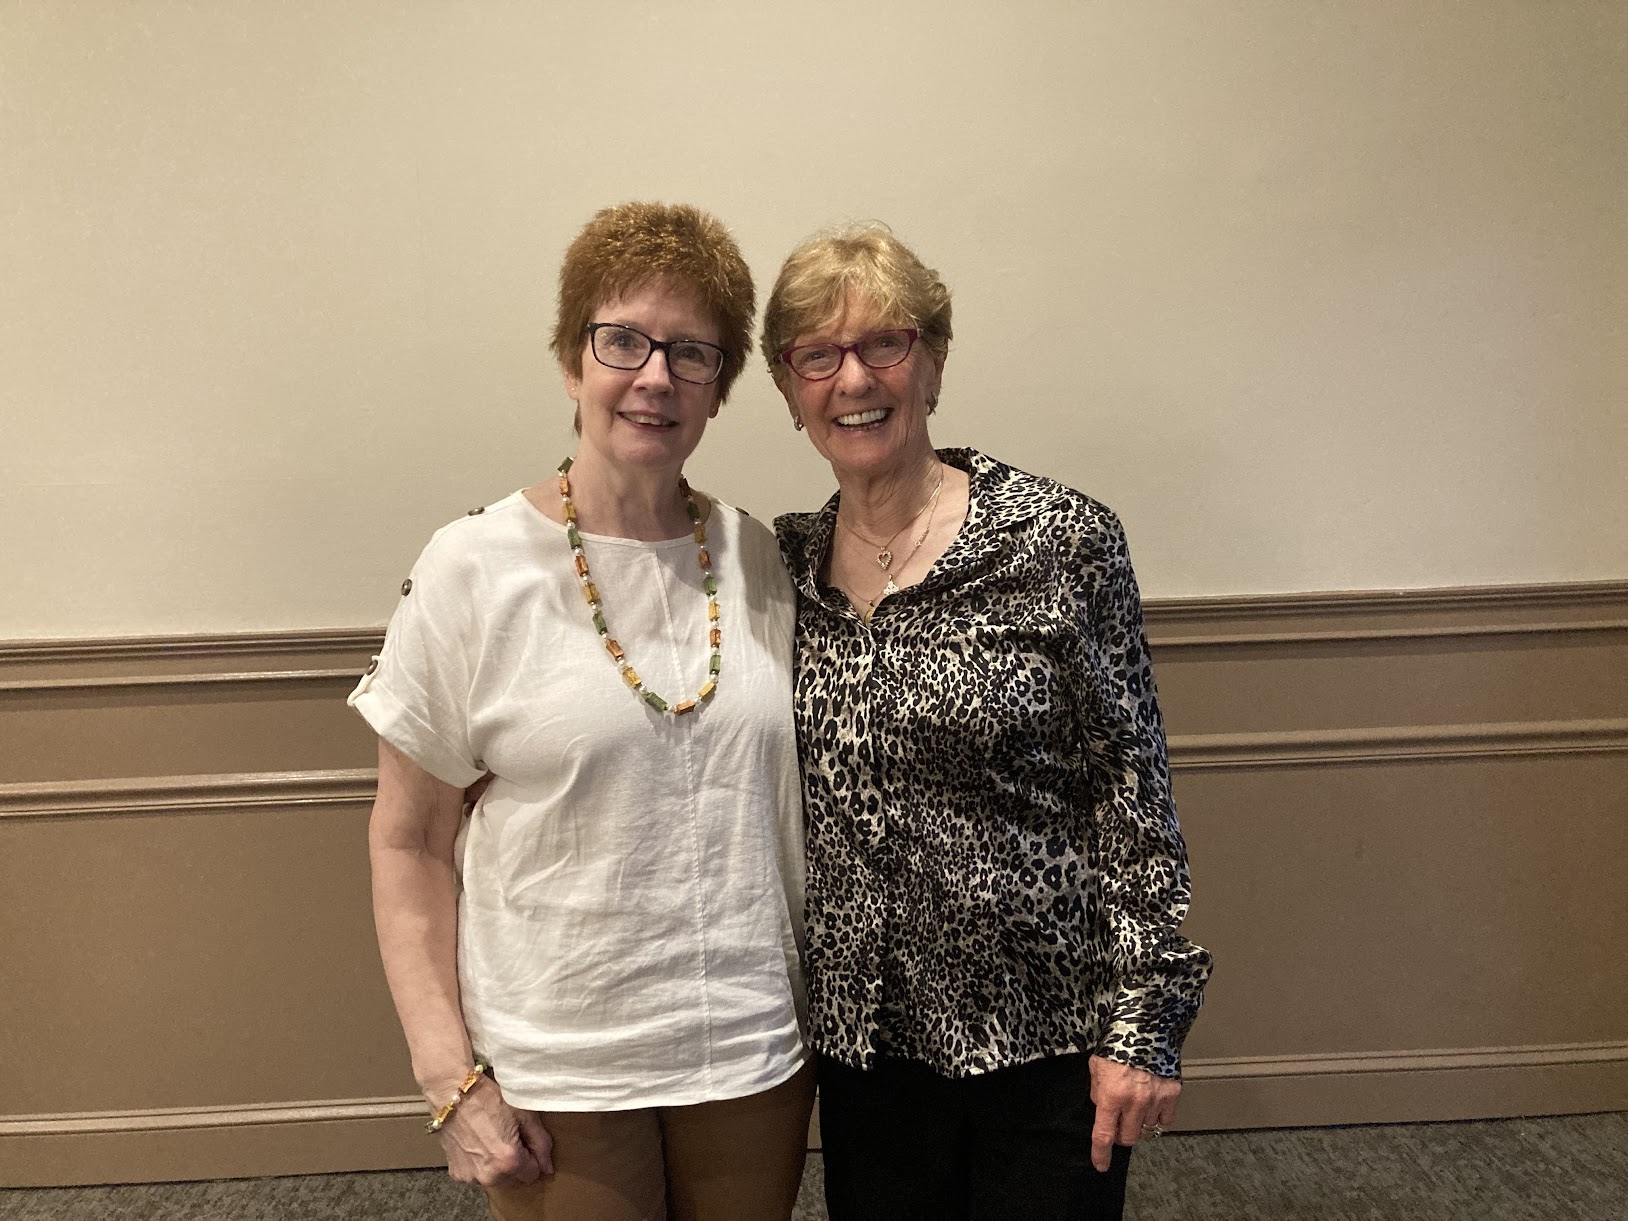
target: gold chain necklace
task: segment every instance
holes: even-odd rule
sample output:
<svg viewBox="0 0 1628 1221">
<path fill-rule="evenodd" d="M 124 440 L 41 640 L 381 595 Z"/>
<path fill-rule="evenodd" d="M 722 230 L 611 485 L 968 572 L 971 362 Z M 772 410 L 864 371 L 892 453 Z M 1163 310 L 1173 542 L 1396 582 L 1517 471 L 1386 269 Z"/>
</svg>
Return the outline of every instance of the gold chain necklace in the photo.
<svg viewBox="0 0 1628 1221">
<path fill-rule="evenodd" d="M 941 471 L 939 482 L 925 507 L 928 511 L 927 520 L 898 569 L 902 573 L 923 545 L 930 531 L 936 511 L 936 506 L 943 484 L 943 476 Z M 900 591 L 894 580 L 891 570 L 892 566 L 890 557 L 885 583 L 875 596 L 865 601 L 868 609 L 873 612 L 881 600 Z"/>
<path fill-rule="evenodd" d="M 700 512 L 687 481 L 680 475 L 679 484 L 698 549 L 698 561 L 703 573 L 703 588 L 708 598 L 709 645 L 711 649 L 707 679 L 694 697 L 670 706 L 659 694 L 646 688 L 619 644 L 609 633 L 598 591 L 592 580 L 576 522 L 577 512 L 572 500 L 568 473 L 574 459 L 567 457 L 558 468 L 558 486 L 561 497 L 568 541 L 574 556 L 576 572 L 592 614 L 593 624 L 623 680 L 637 697 L 657 712 L 677 716 L 689 713 L 714 694 L 721 669 L 721 636 L 716 578 L 713 574 Z"/>
<path fill-rule="evenodd" d="M 891 548 L 893 543 L 920 517 L 921 513 L 936 502 L 944 482 L 943 463 L 939 463 L 939 479 L 933 491 L 929 496 L 886 543 L 879 544 L 861 533 L 849 522 L 843 521 L 839 513 L 837 521 L 858 539 L 870 546 L 879 548 L 875 557 L 877 565 L 886 573 L 892 568 L 894 557 Z M 922 545 L 919 540 L 910 555 Z"/>
</svg>

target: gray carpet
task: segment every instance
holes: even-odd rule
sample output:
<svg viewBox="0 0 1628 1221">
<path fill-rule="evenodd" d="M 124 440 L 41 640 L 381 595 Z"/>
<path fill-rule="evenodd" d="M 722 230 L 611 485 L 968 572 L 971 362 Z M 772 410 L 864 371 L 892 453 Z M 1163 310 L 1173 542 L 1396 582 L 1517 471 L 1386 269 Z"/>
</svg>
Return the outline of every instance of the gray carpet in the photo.
<svg viewBox="0 0 1628 1221">
<path fill-rule="evenodd" d="M 1601 1115 L 1454 1123 L 1172 1135 L 1140 1148 L 1133 1163 L 1127 1221 L 1373 1221 L 1403 1218 L 1421 1221 L 1628 1221 L 1628 1112 Z M 10 1221 L 483 1221 L 488 1217 L 479 1193 L 453 1183 L 438 1171 L 405 1171 L 138 1186 L 0 1191 L 0 1217 Z M 813 1155 L 796 1215 L 798 1221 L 823 1221 L 820 1159 Z"/>
</svg>

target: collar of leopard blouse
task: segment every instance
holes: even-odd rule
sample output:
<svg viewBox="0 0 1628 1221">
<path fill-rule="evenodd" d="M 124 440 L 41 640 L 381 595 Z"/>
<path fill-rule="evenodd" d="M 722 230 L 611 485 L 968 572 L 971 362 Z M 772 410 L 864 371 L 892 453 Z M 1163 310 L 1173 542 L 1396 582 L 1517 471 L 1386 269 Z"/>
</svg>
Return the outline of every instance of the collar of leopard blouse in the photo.
<svg viewBox="0 0 1628 1221">
<path fill-rule="evenodd" d="M 936 451 L 941 460 L 966 472 L 969 477 L 969 505 L 965 524 L 938 567 L 946 568 L 970 563 L 1000 549 L 1000 533 L 1050 509 L 1058 500 L 1073 495 L 1067 487 L 1048 478 L 1034 477 L 971 448 L 949 448 Z M 783 515 L 775 520 L 784 560 L 798 590 L 808 597 L 821 601 L 821 588 L 818 576 L 825 562 L 835 528 L 841 492 L 837 492 L 817 512 Z M 930 579 L 910 588 L 927 592 L 937 583 Z"/>
</svg>

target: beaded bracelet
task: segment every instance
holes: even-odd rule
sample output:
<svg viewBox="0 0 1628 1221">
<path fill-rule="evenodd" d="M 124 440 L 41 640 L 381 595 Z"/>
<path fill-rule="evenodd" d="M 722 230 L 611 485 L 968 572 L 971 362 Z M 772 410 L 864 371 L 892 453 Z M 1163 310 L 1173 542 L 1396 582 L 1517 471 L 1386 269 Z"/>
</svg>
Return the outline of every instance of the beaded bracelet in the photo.
<svg viewBox="0 0 1628 1221">
<path fill-rule="evenodd" d="M 437 1134 L 484 1075 L 490 1072 L 490 1065 L 480 1058 L 476 1058 L 474 1066 L 451 1099 L 435 1113 L 425 1126 L 426 1133 Z"/>
</svg>

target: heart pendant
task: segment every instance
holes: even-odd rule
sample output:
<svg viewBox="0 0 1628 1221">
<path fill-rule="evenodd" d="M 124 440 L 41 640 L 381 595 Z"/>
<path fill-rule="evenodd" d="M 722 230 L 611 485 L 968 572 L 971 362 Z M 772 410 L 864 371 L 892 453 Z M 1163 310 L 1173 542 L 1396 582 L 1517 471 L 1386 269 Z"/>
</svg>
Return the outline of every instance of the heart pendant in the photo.
<svg viewBox="0 0 1628 1221">
<path fill-rule="evenodd" d="M 879 567 L 884 571 L 891 567 L 893 560 L 893 555 L 890 549 L 883 549 L 877 553 L 876 560 Z"/>
</svg>

